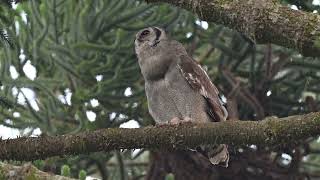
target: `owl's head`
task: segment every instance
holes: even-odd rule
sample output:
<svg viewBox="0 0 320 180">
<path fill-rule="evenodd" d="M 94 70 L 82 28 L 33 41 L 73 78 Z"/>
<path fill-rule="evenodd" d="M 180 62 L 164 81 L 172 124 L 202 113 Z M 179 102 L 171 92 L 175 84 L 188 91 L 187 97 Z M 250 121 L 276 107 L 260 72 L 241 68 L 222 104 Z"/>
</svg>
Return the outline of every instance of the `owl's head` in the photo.
<svg viewBox="0 0 320 180">
<path fill-rule="evenodd" d="M 155 47 L 162 41 L 160 40 L 168 39 L 164 30 L 158 27 L 149 27 L 139 31 L 136 35 L 135 43 L 135 47 L 136 51 L 144 47 Z"/>
</svg>

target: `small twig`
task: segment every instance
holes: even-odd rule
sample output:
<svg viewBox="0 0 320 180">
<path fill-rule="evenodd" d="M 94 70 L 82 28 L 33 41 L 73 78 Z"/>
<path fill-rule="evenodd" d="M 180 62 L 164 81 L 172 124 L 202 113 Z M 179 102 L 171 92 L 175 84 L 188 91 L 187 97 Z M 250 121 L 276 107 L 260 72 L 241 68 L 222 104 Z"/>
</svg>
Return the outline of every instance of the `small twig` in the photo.
<svg viewBox="0 0 320 180">
<path fill-rule="evenodd" d="M 254 111 L 255 111 L 257 119 L 262 119 L 264 116 L 264 110 L 262 106 L 255 96 L 245 87 L 236 88 L 237 86 L 237 82 L 236 78 L 228 69 L 224 69 L 223 71 L 222 69 L 222 73 L 225 79 L 226 79 L 233 89 L 239 89 L 238 93 L 241 99 L 242 99 L 249 104 Z"/>
<path fill-rule="evenodd" d="M 215 48 L 210 45 L 208 46 L 210 46 L 206 52 L 198 59 L 199 64 L 200 63 L 210 56 L 212 52 L 213 53 L 215 49 Z"/>
<path fill-rule="evenodd" d="M 120 178 L 121 180 L 125 180 L 126 178 L 126 173 L 125 166 L 123 161 L 122 156 L 119 151 L 116 151 L 116 156 L 118 163 Z"/>
</svg>

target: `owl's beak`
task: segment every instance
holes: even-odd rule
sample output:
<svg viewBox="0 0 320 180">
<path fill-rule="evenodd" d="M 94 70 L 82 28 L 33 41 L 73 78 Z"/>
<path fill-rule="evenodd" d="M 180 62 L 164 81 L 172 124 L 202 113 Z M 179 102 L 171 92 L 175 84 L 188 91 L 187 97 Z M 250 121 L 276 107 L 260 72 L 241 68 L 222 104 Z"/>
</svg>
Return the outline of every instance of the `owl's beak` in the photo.
<svg viewBox="0 0 320 180">
<path fill-rule="evenodd" d="M 142 37 L 141 36 L 137 36 L 139 37 L 135 39 L 138 40 L 140 42 L 142 42 Z"/>
</svg>

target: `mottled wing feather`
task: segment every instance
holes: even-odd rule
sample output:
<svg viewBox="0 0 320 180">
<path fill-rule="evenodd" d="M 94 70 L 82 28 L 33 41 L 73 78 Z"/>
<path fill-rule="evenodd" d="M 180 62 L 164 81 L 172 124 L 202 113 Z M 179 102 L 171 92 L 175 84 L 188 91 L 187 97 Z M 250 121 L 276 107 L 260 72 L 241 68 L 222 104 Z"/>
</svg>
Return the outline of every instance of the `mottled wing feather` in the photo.
<svg viewBox="0 0 320 180">
<path fill-rule="evenodd" d="M 213 84 L 207 74 L 201 66 L 194 60 L 190 57 L 186 55 L 181 55 L 179 60 L 178 63 L 178 67 L 180 71 L 184 77 L 191 87 L 193 89 L 198 92 L 204 97 L 207 102 L 208 106 L 207 112 L 214 122 L 215 121 L 225 121 L 228 115 L 226 110 L 219 96 L 219 92 L 215 85 Z"/>
</svg>

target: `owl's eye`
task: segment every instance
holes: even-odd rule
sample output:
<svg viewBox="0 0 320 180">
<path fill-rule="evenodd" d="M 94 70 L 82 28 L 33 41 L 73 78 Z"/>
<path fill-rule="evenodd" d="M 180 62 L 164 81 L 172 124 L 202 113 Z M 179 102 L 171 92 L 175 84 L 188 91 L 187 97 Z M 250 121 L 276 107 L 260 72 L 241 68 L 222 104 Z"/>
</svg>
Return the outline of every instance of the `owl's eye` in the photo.
<svg viewBox="0 0 320 180">
<path fill-rule="evenodd" d="M 150 32 L 149 30 L 144 30 L 141 34 L 143 36 L 145 36 L 151 33 Z"/>
</svg>

